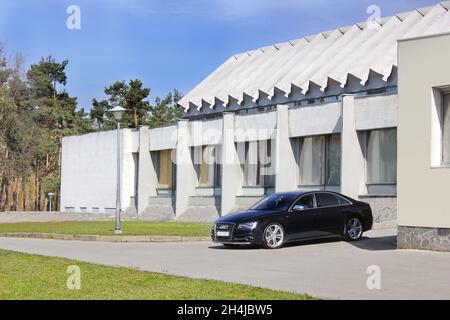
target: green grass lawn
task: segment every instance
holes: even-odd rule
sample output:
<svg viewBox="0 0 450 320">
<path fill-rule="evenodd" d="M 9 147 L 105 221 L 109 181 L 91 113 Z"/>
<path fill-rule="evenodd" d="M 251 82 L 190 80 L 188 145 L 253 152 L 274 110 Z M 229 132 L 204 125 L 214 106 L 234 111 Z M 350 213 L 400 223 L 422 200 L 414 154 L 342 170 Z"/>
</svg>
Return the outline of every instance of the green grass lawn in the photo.
<svg viewBox="0 0 450 320">
<path fill-rule="evenodd" d="M 55 233 L 64 234 L 87 235 L 114 235 L 114 221 L 65 221 L 63 222 L 44 222 L 8 223 L 0 224 L 0 233 L 13 233 L 17 232 L 32 233 Z M 122 222 L 123 235 L 179 236 L 210 236 L 211 224 L 205 223 L 164 222 L 152 222 L 130 221 Z"/>
<path fill-rule="evenodd" d="M 114 268 L 65 259 L 18 253 L 0 250 L 0 299 L 138 299 L 171 299 L 178 300 L 201 299 L 311 299 L 310 296 L 283 292 L 279 292 L 248 286 L 208 280 L 199 280 L 140 271 L 124 268 Z M 66 273 L 67 267 L 75 264 L 81 271 L 81 290 L 69 290 L 66 283 L 70 275 Z"/>
</svg>

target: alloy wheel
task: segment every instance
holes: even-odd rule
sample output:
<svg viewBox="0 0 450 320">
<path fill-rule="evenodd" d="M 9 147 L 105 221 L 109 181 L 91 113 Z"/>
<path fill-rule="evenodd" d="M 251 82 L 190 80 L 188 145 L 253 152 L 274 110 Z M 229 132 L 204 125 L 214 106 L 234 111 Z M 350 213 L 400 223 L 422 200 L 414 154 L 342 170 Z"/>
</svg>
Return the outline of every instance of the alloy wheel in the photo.
<svg viewBox="0 0 450 320">
<path fill-rule="evenodd" d="M 280 247 L 283 243 L 284 239 L 284 231 L 280 225 L 278 224 L 271 224 L 266 227 L 264 234 L 265 242 L 269 248 L 276 248 Z"/>
<path fill-rule="evenodd" d="M 346 226 L 346 232 L 349 239 L 354 240 L 358 240 L 362 235 L 362 224 L 360 219 L 355 217 L 354 217 L 350 219 L 349 219 Z"/>
</svg>

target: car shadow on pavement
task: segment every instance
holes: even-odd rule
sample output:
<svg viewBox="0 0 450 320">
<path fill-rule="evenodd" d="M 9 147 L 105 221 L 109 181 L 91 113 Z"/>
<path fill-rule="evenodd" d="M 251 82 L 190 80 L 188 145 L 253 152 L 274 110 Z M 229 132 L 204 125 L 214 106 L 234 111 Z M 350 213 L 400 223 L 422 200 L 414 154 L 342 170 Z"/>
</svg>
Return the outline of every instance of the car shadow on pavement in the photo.
<svg viewBox="0 0 450 320">
<path fill-rule="evenodd" d="M 397 250 L 397 235 L 389 235 L 387 236 L 383 236 L 370 238 L 368 237 L 363 237 L 360 241 L 352 242 L 348 242 L 358 248 L 366 250 L 376 251 L 380 251 Z"/>
<path fill-rule="evenodd" d="M 388 235 L 390 236 L 372 237 L 363 237 L 360 241 L 346 242 L 360 249 L 374 251 L 378 251 L 397 250 L 397 237 L 394 235 Z M 331 243 L 343 242 L 342 238 L 336 237 L 329 237 L 331 238 L 326 238 L 310 240 L 306 240 L 295 242 L 289 243 L 283 246 L 283 248 L 299 247 L 303 246 L 312 245 Z M 227 247 L 223 245 L 219 244 L 214 245 L 209 247 L 210 249 L 223 250 L 249 250 L 262 249 L 264 248 L 252 245 L 246 245 L 231 247 Z"/>
<path fill-rule="evenodd" d="M 208 249 L 223 250 L 263 250 L 264 248 L 254 245 L 239 245 L 231 247 L 227 247 L 223 245 L 219 244 L 216 244 L 208 247 L 210 248 Z"/>
</svg>

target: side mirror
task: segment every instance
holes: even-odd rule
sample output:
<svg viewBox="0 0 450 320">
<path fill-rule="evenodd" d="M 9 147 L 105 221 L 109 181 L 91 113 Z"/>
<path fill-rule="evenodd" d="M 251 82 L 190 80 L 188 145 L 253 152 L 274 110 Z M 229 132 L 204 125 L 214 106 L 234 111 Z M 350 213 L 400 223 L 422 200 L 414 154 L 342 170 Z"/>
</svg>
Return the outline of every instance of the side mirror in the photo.
<svg viewBox="0 0 450 320">
<path fill-rule="evenodd" d="M 303 205 L 294 205 L 292 209 L 293 212 L 298 212 L 303 211 L 309 208 Z"/>
</svg>

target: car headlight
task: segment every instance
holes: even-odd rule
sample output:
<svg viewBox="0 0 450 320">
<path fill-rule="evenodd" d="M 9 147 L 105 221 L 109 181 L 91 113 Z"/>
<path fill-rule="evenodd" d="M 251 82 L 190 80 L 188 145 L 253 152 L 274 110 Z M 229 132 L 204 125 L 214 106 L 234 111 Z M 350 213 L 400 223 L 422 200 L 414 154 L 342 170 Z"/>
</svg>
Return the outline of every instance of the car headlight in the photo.
<svg viewBox="0 0 450 320">
<path fill-rule="evenodd" d="M 248 223 L 239 224 L 237 228 L 238 229 L 247 229 L 252 230 L 256 228 L 257 224 L 257 222 L 250 222 Z"/>
</svg>

